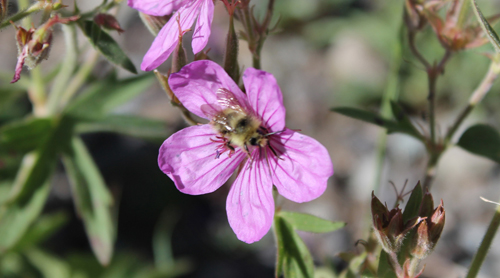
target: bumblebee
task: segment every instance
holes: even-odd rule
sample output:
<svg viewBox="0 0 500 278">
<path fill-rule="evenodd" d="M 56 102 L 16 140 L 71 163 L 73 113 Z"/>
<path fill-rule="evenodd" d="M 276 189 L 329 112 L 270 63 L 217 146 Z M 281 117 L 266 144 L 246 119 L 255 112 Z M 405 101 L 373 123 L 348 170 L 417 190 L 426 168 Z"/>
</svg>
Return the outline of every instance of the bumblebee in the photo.
<svg viewBox="0 0 500 278">
<path fill-rule="evenodd" d="M 226 89 L 219 89 L 217 92 L 217 99 L 218 103 L 214 105 L 203 105 L 200 109 L 211 119 L 210 123 L 221 136 L 218 138 L 224 140 L 227 148 L 233 153 L 236 147 L 241 148 L 247 155 L 250 159 L 250 153 L 249 146 L 256 146 L 260 148 L 268 146 L 276 156 L 276 153 L 269 143 L 268 137 L 274 133 L 269 133 L 267 129 L 262 125 L 262 121 L 251 111 L 245 106 L 241 105 L 232 92 Z"/>
</svg>

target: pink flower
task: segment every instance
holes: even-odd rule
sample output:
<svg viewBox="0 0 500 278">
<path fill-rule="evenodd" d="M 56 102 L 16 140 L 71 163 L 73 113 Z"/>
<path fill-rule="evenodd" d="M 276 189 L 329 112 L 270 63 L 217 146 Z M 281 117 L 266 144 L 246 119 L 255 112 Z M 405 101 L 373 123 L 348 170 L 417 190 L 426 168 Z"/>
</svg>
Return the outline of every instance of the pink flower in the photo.
<svg viewBox="0 0 500 278">
<path fill-rule="evenodd" d="M 275 210 L 272 192 L 273 184 L 281 195 L 295 202 L 306 202 L 316 198 L 325 191 L 328 179 L 333 173 L 332 163 L 326 148 L 315 140 L 285 127 L 285 110 L 280 89 L 274 77 L 269 73 L 251 68 L 247 69 L 243 76 L 246 95 L 218 64 L 207 60 L 200 60 L 187 65 L 169 77 L 170 87 L 185 107 L 195 115 L 210 120 L 209 124 L 188 127 L 172 135 L 161 146 L 158 159 L 160 169 L 172 179 L 179 190 L 184 193 L 195 195 L 210 193 L 222 186 L 238 168 L 238 175 L 230 190 L 226 205 L 229 223 L 239 239 L 245 242 L 250 243 L 260 240 L 271 227 Z M 251 139 L 244 140 L 238 139 L 238 124 L 242 118 L 249 127 L 252 122 L 255 130 Z"/>
<path fill-rule="evenodd" d="M 157 16 L 162 16 L 170 14 L 174 11 L 176 11 L 167 23 L 160 31 L 145 56 L 141 65 L 141 69 L 145 71 L 153 70 L 165 62 L 174 50 L 179 41 L 179 29 L 185 31 L 191 28 L 197 16 L 198 18 L 192 40 L 192 47 L 195 54 L 201 51 L 206 45 L 211 32 L 211 25 L 213 17 L 214 7 L 213 0 L 128 0 L 128 5 L 133 8 L 150 15 Z"/>
</svg>

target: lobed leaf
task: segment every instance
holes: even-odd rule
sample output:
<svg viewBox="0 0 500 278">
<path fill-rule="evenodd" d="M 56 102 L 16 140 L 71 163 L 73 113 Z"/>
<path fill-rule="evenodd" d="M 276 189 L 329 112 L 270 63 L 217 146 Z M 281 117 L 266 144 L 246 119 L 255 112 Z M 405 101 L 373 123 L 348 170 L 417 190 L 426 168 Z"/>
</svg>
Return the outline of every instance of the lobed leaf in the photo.
<svg viewBox="0 0 500 278">
<path fill-rule="evenodd" d="M 280 211 L 279 215 L 285 219 L 294 229 L 304 231 L 316 233 L 325 233 L 332 232 L 339 229 L 344 227 L 347 224 L 344 222 L 334 222 L 317 217 L 313 215 L 301 213 L 285 211 Z"/>
<path fill-rule="evenodd" d="M 108 34 L 101 29 L 95 22 L 88 20 L 81 20 L 77 22 L 79 26 L 92 45 L 112 63 L 125 69 L 137 75 L 137 71 L 134 65 L 115 40 Z"/>
<path fill-rule="evenodd" d="M 113 247 L 115 236 L 115 228 L 113 223 L 111 207 L 113 203 L 112 197 L 104 182 L 103 178 L 81 139 L 73 137 L 71 144 L 71 148 L 63 154 L 63 163 L 69 177 L 75 205 L 77 211 L 83 222 L 93 251 L 99 261 L 103 265 L 107 265 L 110 261 L 113 251 Z"/>
<path fill-rule="evenodd" d="M 492 127 L 488 125 L 482 124 L 477 124 L 467 129 L 461 136 L 459 140 L 457 145 L 466 150 L 470 152 L 490 159 L 500 164 L 500 135 L 497 130 Z"/>
</svg>

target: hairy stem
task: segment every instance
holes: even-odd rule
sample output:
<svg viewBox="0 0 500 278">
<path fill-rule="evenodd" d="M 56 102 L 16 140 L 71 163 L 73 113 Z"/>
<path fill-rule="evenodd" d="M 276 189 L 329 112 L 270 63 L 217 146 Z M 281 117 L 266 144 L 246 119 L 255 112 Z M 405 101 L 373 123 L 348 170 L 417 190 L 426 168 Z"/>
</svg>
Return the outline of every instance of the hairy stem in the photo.
<svg viewBox="0 0 500 278">
<path fill-rule="evenodd" d="M 468 273 L 466 278 L 472 278 L 476 277 L 483 262 L 485 258 L 492 243 L 496 233 L 500 225 L 500 206 L 497 206 L 497 208 L 480 245 L 474 257 Z"/>
</svg>

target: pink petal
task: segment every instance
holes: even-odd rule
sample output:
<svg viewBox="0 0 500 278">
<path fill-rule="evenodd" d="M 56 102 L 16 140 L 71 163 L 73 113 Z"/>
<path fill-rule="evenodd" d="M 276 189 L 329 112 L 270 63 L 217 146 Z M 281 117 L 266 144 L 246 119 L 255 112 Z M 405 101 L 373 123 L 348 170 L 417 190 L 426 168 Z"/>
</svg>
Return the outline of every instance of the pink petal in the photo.
<svg viewBox="0 0 500 278">
<path fill-rule="evenodd" d="M 232 186 L 227 199 L 226 206 L 229 224 L 235 233 L 238 239 L 247 243 L 252 243 L 261 239 L 269 230 L 272 224 L 274 212 L 274 202 L 272 194 L 272 182 L 269 175 L 269 169 L 265 160 L 258 161 L 254 155 L 254 162 L 247 161 Z"/>
<path fill-rule="evenodd" d="M 269 162 L 271 168 L 273 184 L 277 187 L 279 193 L 288 199 L 297 202 L 306 202 L 314 199 L 320 196 L 326 189 L 328 178 L 333 175 L 333 166 L 328 152 L 324 146 L 312 138 L 294 131 L 287 129 L 285 132 L 272 136 L 270 143 L 280 157 L 280 159 L 270 155 Z"/>
<path fill-rule="evenodd" d="M 144 71 L 149 71 L 155 69 L 168 59 L 168 58 L 174 50 L 179 40 L 179 24 L 177 20 L 179 18 L 179 20 L 182 31 L 185 31 L 191 28 L 200 9 L 201 1 L 192 1 L 178 10 L 161 30 L 153 42 L 150 48 L 144 57 L 140 68 Z"/>
<path fill-rule="evenodd" d="M 215 139 L 216 134 L 211 125 L 200 125 L 188 127 L 170 136 L 162 145 L 159 152 L 158 162 L 160 169 L 172 179 L 179 190 L 184 193 L 194 195 L 209 193 L 214 191 L 227 181 L 234 171 L 244 158 L 245 154 L 239 149 L 229 158 L 226 152 L 217 158 L 216 149 L 218 145 L 209 139 Z"/>
<path fill-rule="evenodd" d="M 225 88 L 233 93 L 235 97 L 242 105 L 247 106 L 247 97 L 239 88 L 236 84 L 227 74 L 223 68 L 214 62 L 207 60 L 199 60 L 191 63 L 185 66 L 177 73 L 171 74 L 169 78 L 169 84 L 171 89 L 181 102 L 189 111 L 202 118 L 208 118 L 200 107 L 203 105 L 211 105 L 217 103 L 217 90 L 221 88 Z"/>
<path fill-rule="evenodd" d="M 214 5 L 212 0 L 202 0 L 203 2 L 197 22 L 196 27 L 193 34 L 192 45 L 193 51 L 195 54 L 201 51 L 206 46 L 211 33 L 211 27 L 214 11 Z"/>
<path fill-rule="evenodd" d="M 255 112 L 261 116 L 265 126 L 271 131 L 280 131 L 284 129 L 285 125 L 285 115 L 286 111 L 283 102 L 282 94 L 275 78 L 270 73 L 252 68 L 249 68 L 244 71 L 243 80 L 249 102 Z"/>
<path fill-rule="evenodd" d="M 128 0 L 128 6 L 146 14 L 154 16 L 162 16 L 171 14 L 173 11 L 178 10 L 181 6 L 185 4 L 186 0 Z"/>
</svg>

